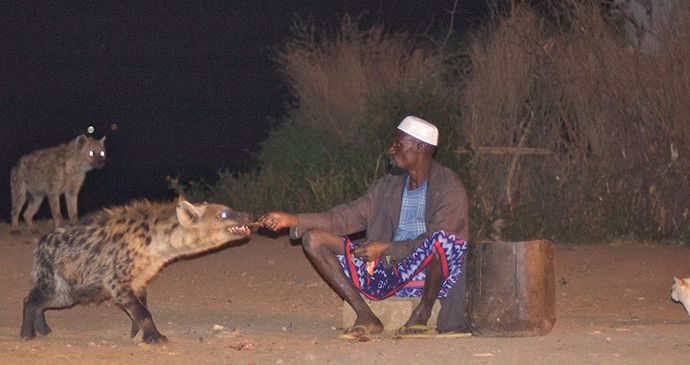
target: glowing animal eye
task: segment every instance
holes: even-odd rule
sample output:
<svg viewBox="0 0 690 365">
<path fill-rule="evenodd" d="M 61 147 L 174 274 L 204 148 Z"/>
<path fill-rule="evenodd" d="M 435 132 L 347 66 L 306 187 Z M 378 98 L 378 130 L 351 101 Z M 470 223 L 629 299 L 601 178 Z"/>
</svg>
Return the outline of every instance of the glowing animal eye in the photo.
<svg viewBox="0 0 690 365">
<path fill-rule="evenodd" d="M 220 215 L 220 219 L 225 220 L 229 218 L 229 212 L 227 210 L 223 210 L 222 212 L 221 210 L 219 217 Z"/>
<path fill-rule="evenodd" d="M 88 157 L 92 157 L 94 156 L 94 152 L 93 150 L 89 150 L 88 155 L 90 156 Z"/>
<path fill-rule="evenodd" d="M 101 157 L 105 157 L 105 151 L 100 151 L 100 153 L 99 153 Z"/>
</svg>

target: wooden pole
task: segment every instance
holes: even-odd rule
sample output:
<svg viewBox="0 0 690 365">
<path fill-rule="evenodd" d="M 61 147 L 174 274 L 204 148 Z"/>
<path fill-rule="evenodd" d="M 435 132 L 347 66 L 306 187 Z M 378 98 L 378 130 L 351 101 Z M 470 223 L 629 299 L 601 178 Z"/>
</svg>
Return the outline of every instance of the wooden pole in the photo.
<svg viewBox="0 0 690 365">
<path fill-rule="evenodd" d="M 458 148 L 457 153 L 463 154 L 470 153 L 480 154 L 499 155 L 547 155 L 552 154 L 551 150 L 544 148 L 518 147 L 477 147 L 473 149 Z"/>
</svg>

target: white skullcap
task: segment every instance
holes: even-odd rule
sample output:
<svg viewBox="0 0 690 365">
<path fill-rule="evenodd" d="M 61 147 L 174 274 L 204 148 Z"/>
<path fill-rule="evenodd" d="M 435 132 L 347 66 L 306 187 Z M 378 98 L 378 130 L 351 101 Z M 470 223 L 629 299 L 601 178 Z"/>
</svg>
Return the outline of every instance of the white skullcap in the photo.
<svg viewBox="0 0 690 365">
<path fill-rule="evenodd" d="M 402 131 L 413 137 L 436 147 L 438 143 L 438 129 L 432 124 L 420 118 L 413 116 L 408 116 L 401 121 L 397 128 Z"/>
</svg>

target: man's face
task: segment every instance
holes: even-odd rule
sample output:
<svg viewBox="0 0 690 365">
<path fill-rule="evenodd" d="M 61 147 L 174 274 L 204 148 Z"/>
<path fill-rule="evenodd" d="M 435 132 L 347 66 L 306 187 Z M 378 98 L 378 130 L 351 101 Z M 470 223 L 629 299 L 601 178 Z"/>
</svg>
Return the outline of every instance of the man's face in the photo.
<svg viewBox="0 0 690 365">
<path fill-rule="evenodd" d="M 391 163 L 393 167 L 397 167 L 406 171 L 416 164 L 420 156 L 418 148 L 419 142 L 414 138 L 401 131 L 395 131 L 394 139 L 388 151 Z"/>
</svg>

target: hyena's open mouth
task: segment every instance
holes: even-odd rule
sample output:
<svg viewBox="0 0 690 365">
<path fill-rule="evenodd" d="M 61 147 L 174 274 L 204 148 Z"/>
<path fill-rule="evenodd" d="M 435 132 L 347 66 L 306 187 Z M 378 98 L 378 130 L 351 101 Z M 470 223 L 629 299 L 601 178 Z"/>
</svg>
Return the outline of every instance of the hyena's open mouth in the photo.
<svg viewBox="0 0 690 365">
<path fill-rule="evenodd" d="M 235 235 L 249 235 L 251 232 L 249 226 L 245 225 L 241 226 L 235 226 L 229 227 L 226 229 L 230 234 Z"/>
</svg>

